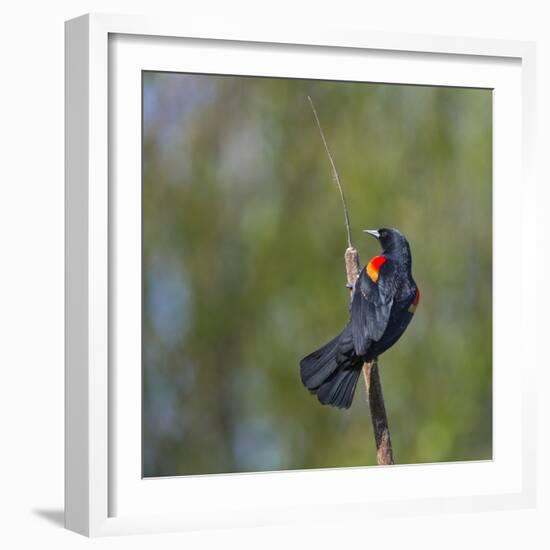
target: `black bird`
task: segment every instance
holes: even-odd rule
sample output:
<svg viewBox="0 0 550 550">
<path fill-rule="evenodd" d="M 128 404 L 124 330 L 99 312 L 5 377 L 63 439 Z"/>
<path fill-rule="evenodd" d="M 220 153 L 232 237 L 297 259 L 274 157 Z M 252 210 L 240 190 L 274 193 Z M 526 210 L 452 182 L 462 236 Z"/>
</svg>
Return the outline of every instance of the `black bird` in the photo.
<svg viewBox="0 0 550 550">
<path fill-rule="evenodd" d="M 419 302 L 420 294 L 411 274 L 412 260 L 409 244 L 404 236 L 396 229 L 383 228 L 365 231 L 379 240 L 383 253 L 373 258 L 361 271 L 352 291 L 349 323 L 338 336 L 300 361 L 300 371 L 302 382 L 322 403 L 345 409 L 350 408 L 363 363 L 374 359 L 395 344 L 408 326 Z"/>
</svg>

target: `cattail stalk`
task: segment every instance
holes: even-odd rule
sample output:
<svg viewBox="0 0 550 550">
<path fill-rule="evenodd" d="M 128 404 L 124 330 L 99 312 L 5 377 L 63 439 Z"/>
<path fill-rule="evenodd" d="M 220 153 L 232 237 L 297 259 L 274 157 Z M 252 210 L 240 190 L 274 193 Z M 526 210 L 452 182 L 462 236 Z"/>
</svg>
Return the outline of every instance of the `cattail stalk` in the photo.
<svg viewBox="0 0 550 550">
<path fill-rule="evenodd" d="M 382 388 L 378 366 L 378 359 L 363 364 L 363 372 L 366 388 L 367 401 L 369 405 L 377 453 L 377 464 L 382 465 L 394 464 L 393 454 L 390 434 L 383 396 Z M 345 254 L 345 264 L 348 286 L 352 291 L 360 272 L 360 265 L 358 251 L 352 246 L 350 225 L 348 211 L 343 190 L 333 158 L 331 154 L 314 105 L 312 99 L 308 96 L 309 101 L 328 157 L 331 165 L 333 179 L 339 191 L 344 211 L 348 245 Z"/>
<path fill-rule="evenodd" d="M 365 382 L 367 399 L 371 413 L 371 417 L 377 452 L 377 463 L 380 465 L 389 465 L 394 464 L 393 453 L 390 434 L 384 401 L 380 376 L 378 366 L 378 360 L 375 359 L 369 362 L 365 362 L 363 366 L 363 373 Z M 360 273 L 360 265 L 358 252 L 355 248 L 349 247 L 345 253 L 345 263 L 348 286 L 352 289 Z"/>
</svg>

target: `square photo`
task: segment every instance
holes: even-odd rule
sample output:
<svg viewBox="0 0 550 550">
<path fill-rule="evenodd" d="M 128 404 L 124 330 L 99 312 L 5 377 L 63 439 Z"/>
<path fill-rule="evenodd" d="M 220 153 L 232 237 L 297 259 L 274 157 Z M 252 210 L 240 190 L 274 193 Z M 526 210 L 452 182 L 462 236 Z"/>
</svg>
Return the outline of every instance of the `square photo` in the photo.
<svg viewBox="0 0 550 550">
<path fill-rule="evenodd" d="M 153 477 L 431 463 L 492 459 L 492 90 L 488 89 L 143 71 L 142 76 L 142 476 Z"/>
</svg>

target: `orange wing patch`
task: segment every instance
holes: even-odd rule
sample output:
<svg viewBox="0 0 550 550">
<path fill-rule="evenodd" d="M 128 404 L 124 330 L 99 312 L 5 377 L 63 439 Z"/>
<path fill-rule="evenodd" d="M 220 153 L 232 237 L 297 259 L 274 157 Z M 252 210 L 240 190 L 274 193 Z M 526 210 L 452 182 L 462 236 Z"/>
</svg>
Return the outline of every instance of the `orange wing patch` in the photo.
<svg viewBox="0 0 550 550">
<path fill-rule="evenodd" d="M 413 303 L 409 306 L 408 310 L 410 313 L 414 313 L 415 312 L 420 299 L 420 293 L 418 287 L 416 290 L 415 297 Z"/>
<path fill-rule="evenodd" d="M 372 281 L 376 283 L 379 277 L 379 270 L 382 265 L 386 262 L 386 258 L 383 256 L 376 256 L 367 264 L 366 269 L 367 274 Z"/>
</svg>

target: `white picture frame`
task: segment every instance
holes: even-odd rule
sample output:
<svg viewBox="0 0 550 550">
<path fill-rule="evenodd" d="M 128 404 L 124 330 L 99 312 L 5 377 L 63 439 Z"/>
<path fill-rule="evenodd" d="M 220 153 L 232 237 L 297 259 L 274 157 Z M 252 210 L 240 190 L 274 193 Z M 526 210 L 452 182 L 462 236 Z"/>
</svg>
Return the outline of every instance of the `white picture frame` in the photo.
<svg viewBox="0 0 550 550">
<path fill-rule="evenodd" d="M 88 15 L 66 22 L 66 528 L 90 536 L 268 524 L 298 521 L 320 521 L 429 512 L 515 508 L 535 505 L 535 433 L 530 419 L 535 410 L 534 336 L 527 336 L 517 357 L 507 355 L 506 343 L 513 335 L 504 320 L 511 314 L 522 323 L 535 315 L 535 289 L 521 270 L 515 274 L 519 299 L 510 304 L 499 281 L 507 271 L 504 249 L 511 246 L 523 260 L 537 255 L 531 235 L 535 230 L 536 195 L 531 173 L 534 132 L 534 44 L 526 42 L 318 30 L 295 31 L 282 29 L 273 37 L 258 30 L 214 31 L 167 19 L 106 15 Z M 494 271 L 494 354 L 495 450 L 492 462 L 404 466 L 154 479 L 141 480 L 138 424 L 141 420 L 139 396 L 139 325 L 134 297 L 139 287 L 139 237 L 134 234 L 140 222 L 140 139 L 136 76 L 142 69 L 343 79 L 351 77 L 372 81 L 491 87 L 495 89 L 494 152 Z M 315 489 L 322 478 L 324 488 L 369 486 L 369 491 L 330 493 L 327 503 Z M 504 238 L 509 213 L 514 212 L 514 233 Z M 120 318 L 134 319 L 133 328 L 120 330 Z M 117 277 L 124 277 L 125 291 L 117 282 Z M 514 366 L 521 357 L 521 374 Z M 112 181 L 127 182 L 114 187 Z"/>
</svg>

